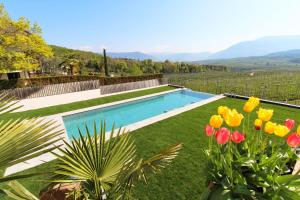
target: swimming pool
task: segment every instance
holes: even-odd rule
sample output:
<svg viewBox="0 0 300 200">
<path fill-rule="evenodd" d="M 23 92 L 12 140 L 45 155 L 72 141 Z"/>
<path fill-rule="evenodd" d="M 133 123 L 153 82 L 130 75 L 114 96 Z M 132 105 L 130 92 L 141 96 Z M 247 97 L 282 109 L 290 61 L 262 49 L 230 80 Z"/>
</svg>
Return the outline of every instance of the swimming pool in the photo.
<svg viewBox="0 0 300 200">
<path fill-rule="evenodd" d="M 106 131 L 111 130 L 114 122 L 116 128 L 122 127 L 162 114 L 166 112 L 192 104 L 212 97 L 215 95 L 210 94 L 191 91 L 191 90 L 184 89 L 177 91 L 168 93 L 154 96 L 138 100 L 97 109 L 88 111 L 65 116 L 63 116 L 63 120 L 67 134 L 69 138 L 75 137 L 76 139 L 78 136 L 78 128 L 84 130 L 85 124 L 92 130 L 94 122 L 95 120 L 98 127 L 99 128 L 101 121 L 105 119 L 106 125 Z"/>
</svg>

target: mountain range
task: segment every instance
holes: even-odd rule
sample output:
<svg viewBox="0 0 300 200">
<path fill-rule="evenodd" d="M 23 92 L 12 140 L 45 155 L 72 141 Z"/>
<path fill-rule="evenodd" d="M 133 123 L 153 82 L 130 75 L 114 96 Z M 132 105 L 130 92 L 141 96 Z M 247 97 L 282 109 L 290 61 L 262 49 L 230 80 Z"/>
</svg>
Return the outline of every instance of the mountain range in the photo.
<svg viewBox="0 0 300 200">
<path fill-rule="evenodd" d="M 172 61 L 185 62 L 208 59 L 207 58 L 212 54 L 208 52 L 192 53 L 148 53 L 148 54 L 140 52 L 108 52 L 107 55 L 113 58 L 126 58 L 131 59 L 142 60 L 151 59 L 157 61 L 163 61 L 168 60 Z"/>
<path fill-rule="evenodd" d="M 192 62 L 192 63 L 199 64 L 225 65 L 226 66 L 230 67 L 236 70 L 254 70 L 277 69 L 281 69 L 287 70 L 285 69 L 293 70 L 297 69 L 298 71 L 300 68 L 300 49 L 295 49 L 291 50 L 272 53 L 262 56 L 243 57 L 226 59 L 205 60 Z"/>
<path fill-rule="evenodd" d="M 215 53 L 204 52 L 194 53 L 153 53 L 131 52 L 121 52 L 117 53 L 113 52 L 109 52 L 108 55 L 115 58 L 126 58 L 142 60 L 149 59 L 160 61 L 166 60 L 188 62 L 195 61 L 210 60 L 225 59 L 229 59 L 249 57 L 255 57 L 266 56 L 273 53 L 292 50 L 295 49 L 300 49 L 300 35 L 298 36 L 269 36 L 260 38 L 255 40 L 247 41 L 240 42 L 231 46 L 230 47 Z"/>
</svg>

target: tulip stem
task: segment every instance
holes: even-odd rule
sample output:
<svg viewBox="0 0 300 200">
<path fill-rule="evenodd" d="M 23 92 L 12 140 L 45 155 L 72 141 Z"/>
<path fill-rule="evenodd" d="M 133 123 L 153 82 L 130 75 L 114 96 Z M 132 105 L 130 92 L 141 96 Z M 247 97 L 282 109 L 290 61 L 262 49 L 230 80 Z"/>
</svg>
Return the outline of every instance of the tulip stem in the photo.
<svg viewBox="0 0 300 200">
<path fill-rule="evenodd" d="M 250 112 L 247 116 L 247 126 L 249 129 L 250 119 Z"/>
<path fill-rule="evenodd" d="M 233 174 L 232 163 L 233 159 L 232 150 L 232 145 L 231 136 L 229 142 L 229 147 L 227 152 L 229 152 L 230 160 L 230 167 L 229 165 L 230 173 L 230 185 L 233 186 Z M 231 127 L 230 133 L 233 133 L 231 132 L 233 131 Z"/>
<path fill-rule="evenodd" d="M 210 136 L 209 141 L 209 149 L 210 155 L 212 152 L 211 153 L 212 150 L 212 137 L 214 136 Z"/>
</svg>

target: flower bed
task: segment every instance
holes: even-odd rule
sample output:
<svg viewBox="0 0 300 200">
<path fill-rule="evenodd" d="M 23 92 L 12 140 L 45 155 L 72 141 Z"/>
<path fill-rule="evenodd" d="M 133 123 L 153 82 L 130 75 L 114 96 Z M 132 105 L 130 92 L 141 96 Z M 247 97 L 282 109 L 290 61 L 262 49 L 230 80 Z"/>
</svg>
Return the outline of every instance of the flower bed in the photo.
<svg viewBox="0 0 300 200">
<path fill-rule="evenodd" d="M 250 117 L 259 105 L 259 99 L 252 97 L 245 103 L 243 109 L 244 113 L 240 113 L 235 109 L 230 109 L 224 106 L 218 107 L 218 114 L 211 117 L 209 123 L 205 128 L 205 132 L 209 139 L 209 147 L 204 151 L 208 161 L 208 187 L 202 195 L 202 199 L 300 199 L 300 178 L 299 171 L 292 175 L 293 170 L 298 157 L 296 153 L 297 148 L 300 144 L 300 126 L 295 130 L 295 121 L 291 119 L 287 119 L 283 124 L 277 123 L 271 121 L 273 114 L 273 110 L 264 109 L 260 107 L 257 112 L 257 118 L 254 122 L 250 122 Z"/>
</svg>

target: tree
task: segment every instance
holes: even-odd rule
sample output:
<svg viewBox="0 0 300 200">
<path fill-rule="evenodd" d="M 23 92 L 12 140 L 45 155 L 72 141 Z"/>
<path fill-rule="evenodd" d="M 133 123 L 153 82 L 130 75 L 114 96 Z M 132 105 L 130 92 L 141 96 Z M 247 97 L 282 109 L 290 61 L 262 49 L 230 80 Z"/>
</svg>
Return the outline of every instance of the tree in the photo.
<svg viewBox="0 0 300 200">
<path fill-rule="evenodd" d="M 78 56 L 77 54 L 69 54 L 62 63 L 60 63 L 61 68 L 64 68 L 70 76 L 71 75 L 75 75 L 79 74 L 82 68 L 82 62 Z"/>
<path fill-rule="evenodd" d="M 159 62 L 155 62 L 153 68 L 154 68 L 154 72 L 156 73 L 160 73 L 162 71 L 162 67 L 163 68 L 161 63 Z"/>
<path fill-rule="evenodd" d="M 92 70 L 96 72 L 101 72 L 100 64 L 101 63 L 97 62 L 97 60 L 88 60 L 87 64 L 85 66 L 88 70 Z"/>
<path fill-rule="evenodd" d="M 143 73 L 137 63 L 132 63 L 132 64 L 129 68 L 128 66 L 128 71 L 130 75 L 139 75 L 143 74 Z"/>
<path fill-rule="evenodd" d="M 120 129 L 116 132 L 113 128 L 108 138 L 105 129 L 105 123 L 101 123 L 100 130 L 97 130 L 97 126 L 95 122 L 92 135 L 87 125 L 85 129 L 85 137 L 79 129 L 79 139 L 74 139 L 69 143 L 65 142 L 66 148 L 60 148 L 61 154 L 57 155 L 59 161 L 57 165 L 55 173 L 61 178 L 53 182 L 70 183 L 79 183 L 81 188 L 79 192 L 91 199 L 99 200 L 106 199 L 124 199 L 130 196 L 131 189 L 138 180 L 142 180 L 146 181 L 146 175 L 150 172 L 155 172 L 159 171 L 171 162 L 178 154 L 182 146 L 181 144 L 174 145 L 154 156 L 148 159 L 138 158 L 135 145 L 130 134 Z"/>
<path fill-rule="evenodd" d="M 29 21 L 23 17 L 20 18 L 16 21 L 12 20 L 8 14 L 5 10 L 3 4 L 0 4 L 0 73 L 3 73 L 15 70 L 36 70 L 40 65 L 42 59 L 51 57 L 53 55 L 50 47 L 46 44 L 41 35 L 41 28 L 36 24 L 31 25 Z"/>
<path fill-rule="evenodd" d="M 167 59 L 164 63 L 163 68 L 163 72 L 166 73 L 173 73 L 177 72 L 177 66 L 173 63 L 168 60 Z"/>
<path fill-rule="evenodd" d="M 126 72 L 128 70 L 127 65 L 128 64 L 124 61 L 120 60 L 121 61 L 116 61 L 114 64 L 114 69 L 116 70 L 113 70 L 117 73 L 119 73 Z"/>
<path fill-rule="evenodd" d="M 153 73 L 154 73 L 154 64 L 151 59 L 147 59 L 143 61 L 141 61 L 141 67 L 143 72 L 148 74 Z"/>
<path fill-rule="evenodd" d="M 188 64 L 182 63 L 178 63 L 178 68 L 180 73 L 188 73 L 189 72 L 189 68 Z"/>
<path fill-rule="evenodd" d="M 109 77 L 107 76 L 109 76 L 109 71 L 107 61 L 106 51 L 104 48 L 103 51 L 104 62 L 105 76 Z"/>
</svg>

